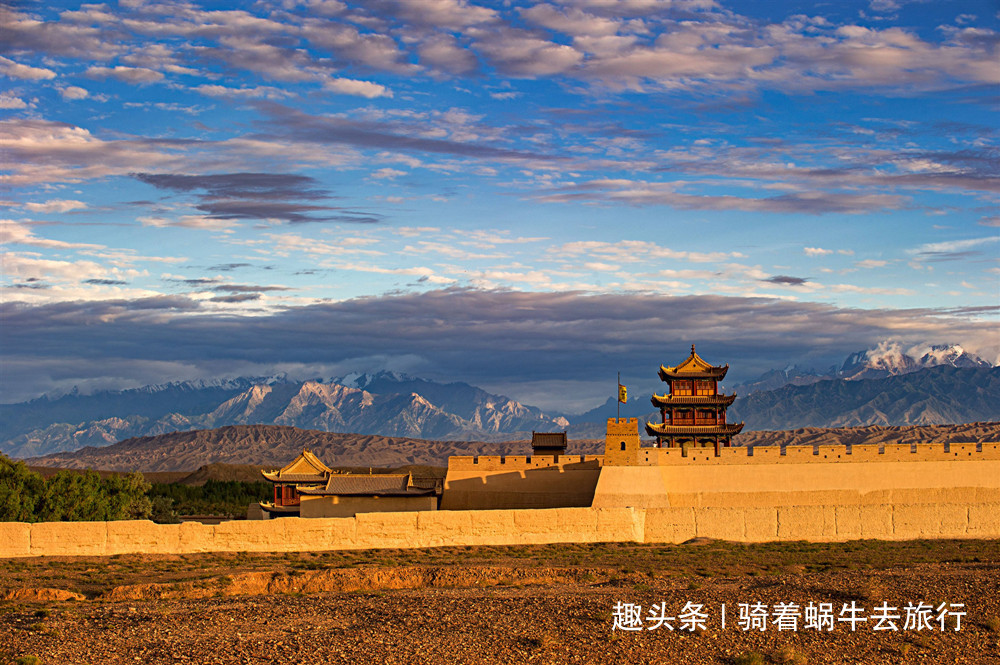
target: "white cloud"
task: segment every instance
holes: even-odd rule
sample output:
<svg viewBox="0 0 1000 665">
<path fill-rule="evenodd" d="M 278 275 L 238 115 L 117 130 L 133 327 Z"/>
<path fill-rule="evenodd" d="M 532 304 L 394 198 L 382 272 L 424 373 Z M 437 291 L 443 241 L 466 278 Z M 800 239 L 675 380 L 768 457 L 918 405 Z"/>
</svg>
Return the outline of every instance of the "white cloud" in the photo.
<svg viewBox="0 0 1000 665">
<path fill-rule="evenodd" d="M 261 86 L 234 88 L 220 85 L 210 84 L 204 84 L 191 88 L 195 91 L 207 96 L 217 98 L 224 98 L 228 97 L 237 98 L 262 99 L 280 99 L 293 96 L 293 93 L 271 86 Z"/>
<path fill-rule="evenodd" d="M 56 78 L 56 73 L 51 70 L 43 68 L 38 68 L 21 64 L 4 57 L 0 56 L 0 75 L 25 80 L 46 80 Z"/>
<path fill-rule="evenodd" d="M 475 4 L 471 4 L 465 0 L 381 0 L 373 5 L 384 5 L 390 13 L 408 22 L 419 25 L 454 30 L 495 22 L 499 18 L 495 10 Z"/>
<path fill-rule="evenodd" d="M 599 272 L 612 272 L 620 270 L 621 266 L 616 264 L 603 263 L 599 262 L 585 262 L 582 266 L 588 270 Z"/>
<path fill-rule="evenodd" d="M 75 282 L 90 278 L 105 278 L 110 274 L 107 267 L 93 261 L 70 261 L 46 259 L 14 253 L 9 253 L 4 256 L 3 266 L 5 275 L 21 279 L 70 281 Z"/>
<path fill-rule="evenodd" d="M 24 204 L 25 208 L 33 212 L 40 213 L 64 213 L 74 210 L 83 209 L 88 206 L 83 202 L 75 200 L 50 200 L 43 203 L 28 203 Z"/>
<path fill-rule="evenodd" d="M 988 237 L 930 243 L 922 245 L 916 249 L 906 250 L 912 254 L 943 254 L 967 251 L 979 246 L 1000 241 L 1000 236 L 991 236 Z"/>
<path fill-rule="evenodd" d="M 464 47 L 452 36 L 448 34 L 435 34 L 421 43 L 418 48 L 419 59 L 421 64 L 431 66 L 440 71 L 457 75 L 470 73 L 478 69 L 479 63 L 475 55 L 469 50 Z"/>
<path fill-rule="evenodd" d="M 677 250 L 645 241 L 624 240 L 614 243 L 599 241 L 575 241 L 550 249 L 550 253 L 559 256 L 592 256 L 612 259 L 626 264 L 640 260 L 657 260 L 661 259 L 684 260 L 695 262 L 709 262 L 722 261 L 742 255 L 735 252 L 712 252 L 708 253 Z"/>
<path fill-rule="evenodd" d="M 209 230 L 214 231 L 227 231 L 240 225 L 236 221 L 229 219 L 220 219 L 202 215 L 182 215 L 174 218 L 151 216 L 143 216 L 136 219 L 144 226 L 161 228 L 176 227 Z"/>
<path fill-rule="evenodd" d="M 803 249 L 804 253 L 808 256 L 814 257 L 818 256 L 829 255 L 833 253 L 833 250 L 826 249 L 817 247 L 804 247 Z"/>
<path fill-rule="evenodd" d="M 29 226 L 10 219 L 0 220 L 0 244 L 15 244 L 57 249 L 104 249 L 104 245 L 81 243 L 73 243 L 36 237 Z"/>
<path fill-rule="evenodd" d="M 168 168 L 169 164 L 191 163 L 153 140 L 149 143 L 133 140 L 104 141 L 92 135 L 88 130 L 63 123 L 36 119 L 11 119 L 0 122 L 0 140 L 4 144 L 12 173 L 7 182 L 12 185 L 35 184 L 50 182 L 72 182 L 158 168 Z"/>
<path fill-rule="evenodd" d="M 28 108 L 28 104 L 21 99 L 9 93 L 0 93 L 0 109 L 8 109 L 12 110 L 17 109 L 23 109 Z"/>
<path fill-rule="evenodd" d="M 371 82 L 342 78 L 337 78 L 333 79 L 329 79 L 323 82 L 323 87 L 332 92 L 369 98 L 388 97 L 392 98 L 393 94 L 391 90 L 385 86 Z"/>
<path fill-rule="evenodd" d="M 400 176 L 407 175 L 407 172 L 385 167 L 372 172 L 370 177 L 377 179 L 393 179 Z"/>
<path fill-rule="evenodd" d="M 80 100 L 85 99 L 89 96 L 89 92 L 83 88 L 75 86 L 69 86 L 64 88 L 60 88 L 60 93 L 64 100 Z"/>
<path fill-rule="evenodd" d="M 906 296 L 916 295 L 916 291 L 906 288 L 865 287 L 847 284 L 838 284 L 829 286 L 831 291 L 846 293 L 853 293 L 877 295 Z"/>
<path fill-rule="evenodd" d="M 127 83 L 140 84 L 145 84 L 157 82 L 164 79 L 164 75 L 160 72 L 145 68 L 130 67 L 118 65 L 112 68 L 95 66 L 89 67 L 84 74 L 89 77 L 101 79 L 106 78 L 113 78 Z"/>
<path fill-rule="evenodd" d="M 571 46 L 543 39 L 530 32 L 516 29 L 505 29 L 484 34 L 476 41 L 476 49 L 490 61 L 493 66 L 507 75 L 526 78 L 556 75 L 564 73 L 580 64 L 584 58 L 584 54 Z"/>
<path fill-rule="evenodd" d="M 536 201 L 561 203 L 586 202 L 639 206 L 662 205 L 691 210 L 736 210 L 775 213 L 796 213 L 821 214 L 834 212 L 846 214 L 863 214 L 882 209 L 895 209 L 903 206 L 906 197 L 891 194 L 836 191 L 830 189 L 795 192 L 776 196 L 756 196 L 756 190 L 743 195 L 726 194 L 714 195 L 686 192 L 694 184 L 686 181 L 664 182 L 653 182 L 620 178 L 601 178 L 573 184 L 553 187 L 548 191 L 534 196 Z M 725 172 L 725 166 L 712 165 L 716 173 Z M 776 179 L 774 175 L 760 174 L 761 179 Z"/>
<path fill-rule="evenodd" d="M 561 9 L 549 4 L 544 3 L 535 5 L 529 8 L 520 10 L 521 15 L 530 22 L 547 28 L 573 36 L 604 36 L 615 35 L 621 26 L 619 22 L 594 15 L 577 8 L 570 7 Z"/>
</svg>

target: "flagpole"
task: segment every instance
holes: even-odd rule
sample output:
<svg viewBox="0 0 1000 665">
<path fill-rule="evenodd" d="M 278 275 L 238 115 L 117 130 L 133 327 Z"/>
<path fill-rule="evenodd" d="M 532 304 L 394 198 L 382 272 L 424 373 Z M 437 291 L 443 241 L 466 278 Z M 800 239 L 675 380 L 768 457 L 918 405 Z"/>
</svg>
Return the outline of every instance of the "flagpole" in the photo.
<svg viewBox="0 0 1000 665">
<path fill-rule="evenodd" d="M 618 413 L 617 417 L 620 421 L 620 408 L 621 404 L 620 393 L 621 388 L 620 377 L 620 372 L 619 370 L 618 375 L 616 390 L 617 394 L 616 396 L 617 408 Z"/>
</svg>

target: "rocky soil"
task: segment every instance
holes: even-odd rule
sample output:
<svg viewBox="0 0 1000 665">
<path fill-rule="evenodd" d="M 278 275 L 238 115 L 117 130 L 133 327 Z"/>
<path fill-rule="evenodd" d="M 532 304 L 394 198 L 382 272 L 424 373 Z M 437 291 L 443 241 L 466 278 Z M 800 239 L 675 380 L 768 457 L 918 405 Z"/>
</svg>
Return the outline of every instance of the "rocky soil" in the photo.
<svg viewBox="0 0 1000 665">
<path fill-rule="evenodd" d="M 908 543 L 738 545 L 700 541 L 681 546 L 610 545 L 479 548 L 288 555 L 220 555 L 12 560 L 0 567 L 0 588 L 10 600 L 0 603 L 0 663 L 32 655 L 44 663 L 596 663 L 1000 663 L 1000 544 L 994 541 L 929 541 Z M 877 604 L 902 607 L 907 603 L 964 603 L 956 632 L 955 617 L 921 630 L 877 630 L 872 620 L 851 631 L 847 623 L 837 622 L 833 631 L 784 630 L 769 622 L 765 630 L 743 630 L 739 624 L 739 603 L 763 603 L 771 614 L 778 603 L 832 603 L 838 618 L 843 605 L 854 603 L 870 615 Z M 667 614 L 677 616 L 687 603 L 699 604 L 706 615 L 705 630 L 650 629 L 649 610 L 661 602 Z M 641 605 L 642 632 L 614 629 L 618 603 Z M 50 591 L 31 599 L 31 588 L 77 592 L 86 600 L 56 600 Z M 728 614 L 725 628 L 720 620 L 723 603 Z"/>
</svg>

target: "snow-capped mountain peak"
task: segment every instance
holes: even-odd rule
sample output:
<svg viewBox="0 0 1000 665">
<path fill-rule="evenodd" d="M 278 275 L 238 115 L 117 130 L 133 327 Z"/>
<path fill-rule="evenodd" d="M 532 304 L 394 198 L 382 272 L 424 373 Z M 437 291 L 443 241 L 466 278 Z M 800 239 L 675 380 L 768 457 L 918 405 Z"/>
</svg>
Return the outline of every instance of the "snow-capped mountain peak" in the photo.
<svg viewBox="0 0 1000 665">
<path fill-rule="evenodd" d="M 353 372 L 340 377 L 331 379 L 329 382 L 360 389 L 365 389 L 377 382 L 382 383 L 405 383 L 419 380 L 404 373 L 391 370 L 381 370 L 374 372 Z"/>
<path fill-rule="evenodd" d="M 966 351 L 960 344 L 924 344 L 905 349 L 900 342 L 892 340 L 884 340 L 873 348 L 850 355 L 837 373 L 837 378 L 852 380 L 899 375 L 937 366 L 968 367 L 993 367 L 992 363 Z"/>
</svg>

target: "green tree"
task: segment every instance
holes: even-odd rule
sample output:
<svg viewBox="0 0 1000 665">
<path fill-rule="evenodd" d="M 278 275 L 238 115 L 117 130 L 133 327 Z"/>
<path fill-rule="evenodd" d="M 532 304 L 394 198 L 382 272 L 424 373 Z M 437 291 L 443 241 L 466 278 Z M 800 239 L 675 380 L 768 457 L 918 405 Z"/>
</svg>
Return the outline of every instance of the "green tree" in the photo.
<svg viewBox="0 0 1000 665">
<path fill-rule="evenodd" d="M 30 470 L 23 462 L 14 462 L 0 453 L 0 521 L 11 521 L 32 522 L 37 521 L 36 512 L 37 505 L 44 491 L 45 483 L 39 474 Z"/>
<path fill-rule="evenodd" d="M 111 476 L 104 481 L 104 491 L 107 497 L 107 515 L 104 519 L 112 520 L 147 519 L 152 513 L 152 504 L 148 493 L 151 486 L 144 478 L 141 473 L 135 472 L 127 474 Z"/>
<path fill-rule="evenodd" d="M 101 478 L 97 473 L 91 470 L 80 472 L 61 470 L 47 480 L 41 503 L 36 512 L 41 521 L 97 521 L 105 519 L 108 511 L 107 496 L 103 491 Z"/>
<path fill-rule="evenodd" d="M 22 462 L 14 463 L 0 453 L 0 521 L 97 521 L 148 518 L 152 510 L 151 499 L 147 496 L 150 486 L 139 473 L 116 474 L 104 479 L 91 469 L 83 472 L 61 470 L 46 481 Z"/>
<path fill-rule="evenodd" d="M 164 496 L 156 496 L 152 498 L 152 510 L 150 518 L 154 522 L 162 524 L 175 524 L 180 522 L 177 512 L 174 509 L 174 499 Z"/>
</svg>

